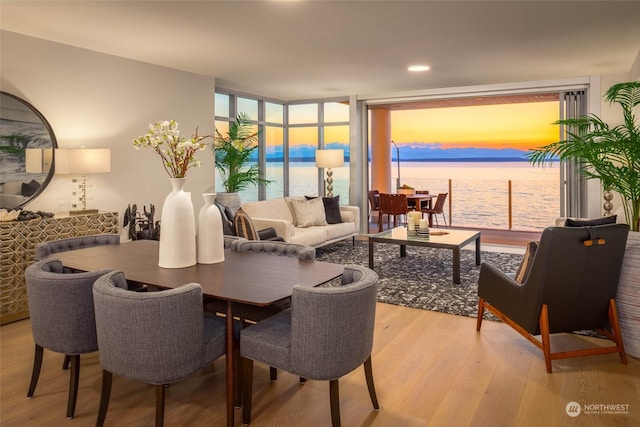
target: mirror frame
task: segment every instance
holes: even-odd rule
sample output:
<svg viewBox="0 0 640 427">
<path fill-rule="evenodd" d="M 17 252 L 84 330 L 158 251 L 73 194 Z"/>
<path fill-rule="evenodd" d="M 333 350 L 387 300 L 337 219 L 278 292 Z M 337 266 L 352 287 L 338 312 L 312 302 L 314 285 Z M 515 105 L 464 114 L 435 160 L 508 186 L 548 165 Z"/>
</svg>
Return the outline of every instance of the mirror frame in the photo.
<svg viewBox="0 0 640 427">
<path fill-rule="evenodd" d="M 42 113 L 31 104 L 20 97 L 4 91 L 0 91 L 0 97 L 7 96 L 21 103 L 34 113 L 40 120 L 48 132 L 51 141 L 52 155 L 51 166 L 46 177 L 36 192 L 25 200 L 11 209 L 13 210 L 17 209 L 21 209 L 40 195 L 45 189 L 52 179 L 55 173 L 55 152 L 58 147 L 57 140 L 51 126 Z M 0 179 L 2 175 L 0 170 Z"/>
</svg>

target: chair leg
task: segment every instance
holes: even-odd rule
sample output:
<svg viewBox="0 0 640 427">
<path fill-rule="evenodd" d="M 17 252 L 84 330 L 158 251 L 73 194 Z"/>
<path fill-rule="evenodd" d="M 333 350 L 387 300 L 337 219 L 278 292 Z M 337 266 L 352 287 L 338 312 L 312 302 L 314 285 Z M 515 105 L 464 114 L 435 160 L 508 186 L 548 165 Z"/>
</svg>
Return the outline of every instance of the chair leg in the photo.
<svg viewBox="0 0 640 427">
<path fill-rule="evenodd" d="M 484 313 L 484 300 L 481 298 L 479 298 L 477 321 L 476 329 L 478 332 L 480 331 Z"/>
<path fill-rule="evenodd" d="M 277 380 L 277 368 L 271 367 L 270 368 L 270 381 L 272 381 L 272 382 Z"/>
<path fill-rule="evenodd" d="M 41 369 L 43 357 L 43 348 L 37 344 L 35 344 L 34 362 L 33 363 L 32 375 L 30 385 L 28 390 L 27 397 L 29 398 L 33 397 L 35 390 L 39 377 Z"/>
<path fill-rule="evenodd" d="M 162 427 L 164 423 L 165 392 L 166 388 L 164 384 L 159 384 L 161 385 L 156 385 L 156 410 L 155 427 Z"/>
<path fill-rule="evenodd" d="M 249 425 L 251 421 L 252 397 L 253 364 L 253 360 L 245 358 L 241 358 L 242 370 L 243 370 L 242 399 L 242 421 L 244 425 Z"/>
<path fill-rule="evenodd" d="M 367 385 L 370 396 L 374 409 L 378 410 L 379 408 L 373 377 L 372 369 L 371 354 L 367 359 L 364 364 L 365 374 Z"/>
<path fill-rule="evenodd" d="M 302 385 L 303 384 L 307 382 L 307 378 L 303 377 L 299 377 L 299 381 Z"/>
<path fill-rule="evenodd" d="M 241 405 L 241 393 L 240 386 L 242 383 L 242 373 L 240 361 L 240 353 L 239 340 L 234 339 L 233 343 L 234 363 L 233 371 L 234 391 L 234 408 L 239 409 Z"/>
<path fill-rule="evenodd" d="M 68 403 L 67 410 L 67 418 L 71 419 L 74 415 L 77 398 L 79 380 L 80 368 L 80 355 L 74 355 L 70 356 L 71 366 L 69 389 Z"/>
<path fill-rule="evenodd" d="M 62 367 L 62 370 L 66 370 L 69 369 L 70 363 L 70 356 L 65 354 Z"/>
<path fill-rule="evenodd" d="M 623 340 L 619 324 L 619 321 L 616 304 L 614 299 L 610 299 L 608 314 L 609 319 L 615 340 L 614 341 L 620 349 L 619 353 L 622 364 L 627 364 L 627 360 L 626 353 L 624 347 Z"/>
<path fill-rule="evenodd" d="M 330 381 L 330 403 L 331 411 L 332 427 L 341 427 L 340 415 L 339 394 L 339 383 L 337 379 Z"/>
<path fill-rule="evenodd" d="M 98 416 L 96 422 L 96 427 L 103 427 L 108 408 L 110 397 L 111 388 L 112 382 L 112 374 L 105 370 L 103 370 L 102 383 L 102 387 L 99 408 Z"/>
<path fill-rule="evenodd" d="M 444 214 L 445 213 L 442 213 L 445 226 L 445 228 L 448 228 L 448 226 L 446 218 Z"/>
<path fill-rule="evenodd" d="M 552 373 L 551 357 L 550 338 L 549 329 L 548 306 L 545 304 L 543 304 L 539 320 L 540 329 L 541 333 L 542 345 L 542 349 L 544 354 L 546 369 L 548 373 Z"/>
</svg>

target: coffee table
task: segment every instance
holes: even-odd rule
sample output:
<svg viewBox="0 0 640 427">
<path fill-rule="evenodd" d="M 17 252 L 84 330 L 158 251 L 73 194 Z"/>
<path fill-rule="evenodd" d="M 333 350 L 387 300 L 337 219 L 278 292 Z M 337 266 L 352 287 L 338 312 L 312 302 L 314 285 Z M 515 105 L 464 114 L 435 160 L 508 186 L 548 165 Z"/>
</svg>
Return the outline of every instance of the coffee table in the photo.
<svg viewBox="0 0 640 427">
<path fill-rule="evenodd" d="M 375 234 L 368 235 L 369 243 L 369 268 L 374 269 L 374 264 L 373 260 L 374 256 L 375 243 L 386 244 L 395 244 L 400 246 L 400 257 L 406 257 L 406 246 L 419 246 L 446 249 L 453 250 L 453 283 L 460 284 L 460 267 L 461 249 L 465 246 L 475 241 L 476 265 L 480 265 L 480 232 L 476 231 L 446 229 L 448 230 L 438 230 L 432 229 L 428 236 L 418 235 L 408 235 L 406 227 L 398 227 Z"/>
</svg>

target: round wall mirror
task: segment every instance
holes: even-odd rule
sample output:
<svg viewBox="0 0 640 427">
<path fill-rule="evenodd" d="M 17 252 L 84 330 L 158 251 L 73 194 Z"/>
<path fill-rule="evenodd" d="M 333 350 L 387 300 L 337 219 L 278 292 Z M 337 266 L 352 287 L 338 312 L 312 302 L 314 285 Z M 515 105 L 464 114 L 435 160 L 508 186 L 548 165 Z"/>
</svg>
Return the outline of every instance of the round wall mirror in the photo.
<svg viewBox="0 0 640 427">
<path fill-rule="evenodd" d="M 50 125 L 41 113 L 29 103 L 18 97 L 5 92 L 0 92 L 0 207 L 9 210 L 23 207 L 40 194 L 45 188 L 54 174 L 54 150 L 57 146 L 55 135 Z"/>
</svg>

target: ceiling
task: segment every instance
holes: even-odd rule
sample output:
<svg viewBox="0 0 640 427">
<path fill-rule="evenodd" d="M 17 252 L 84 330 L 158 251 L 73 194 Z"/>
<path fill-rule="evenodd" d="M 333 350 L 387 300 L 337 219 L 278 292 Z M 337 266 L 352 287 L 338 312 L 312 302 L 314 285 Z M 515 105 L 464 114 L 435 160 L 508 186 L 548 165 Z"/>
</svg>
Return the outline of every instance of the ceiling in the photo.
<svg viewBox="0 0 640 427">
<path fill-rule="evenodd" d="M 557 79 L 602 74 L 628 73 L 640 48 L 640 1 L 266 1 L 0 1 L 0 29 L 213 77 L 218 87 L 285 101 L 340 97 L 355 94 L 377 94 L 450 87 Z M 431 65 L 431 71 L 410 74 L 406 67 L 416 63 Z"/>
</svg>

